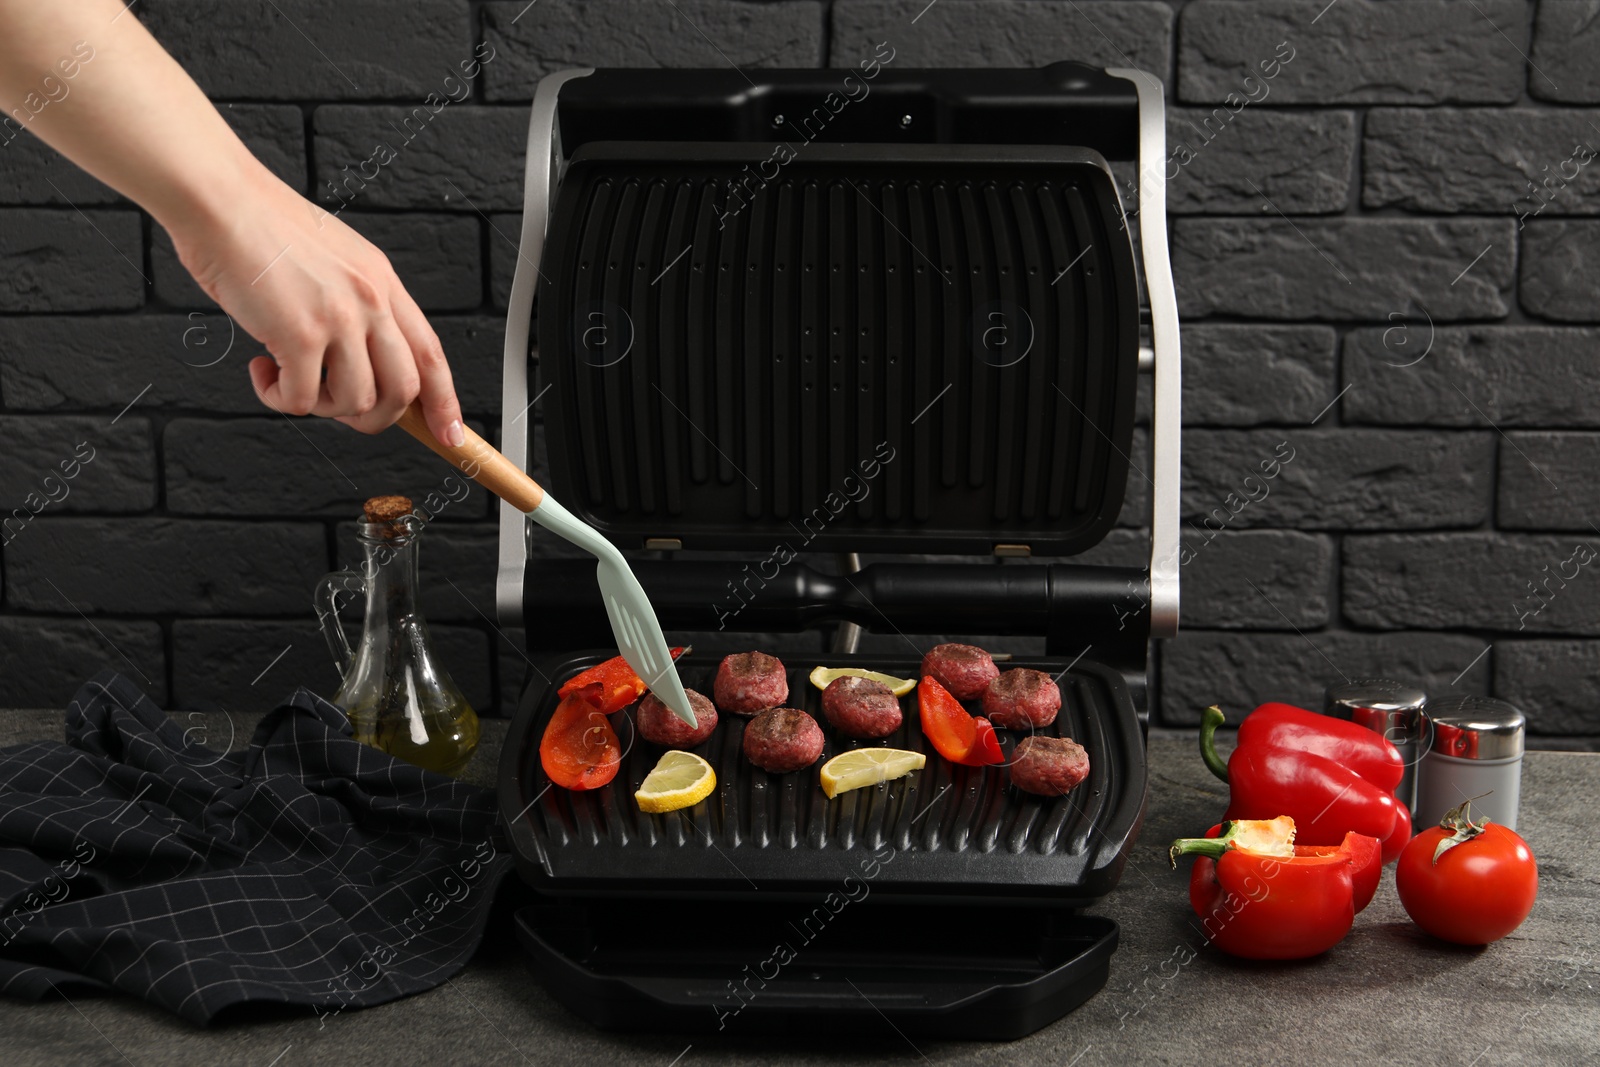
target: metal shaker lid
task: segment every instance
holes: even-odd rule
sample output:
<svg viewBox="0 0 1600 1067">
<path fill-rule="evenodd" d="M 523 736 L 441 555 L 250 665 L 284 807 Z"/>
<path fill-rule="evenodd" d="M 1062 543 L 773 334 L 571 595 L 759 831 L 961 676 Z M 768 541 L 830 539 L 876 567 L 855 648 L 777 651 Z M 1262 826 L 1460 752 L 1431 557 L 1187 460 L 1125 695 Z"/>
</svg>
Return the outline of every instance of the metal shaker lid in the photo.
<svg viewBox="0 0 1600 1067">
<path fill-rule="evenodd" d="M 1490 697 L 1465 696 L 1442 699 L 1430 705 L 1428 712 L 1433 728 L 1432 750 L 1440 754 L 1463 759 L 1495 760 L 1522 756 L 1524 749 L 1526 722 L 1523 713 L 1510 703 Z"/>
<path fill-rule="evenodd" d="M 1396 742 L 1417 735 L 1420 713 L 1428 704 L 1427 694 L 1420 688 L 1390 679 L 1368 679 L 1335 684 L 1328 687 L 1325 694 L 1324 714 L 1354 722 L 1380 733 Z"/>
</svg>

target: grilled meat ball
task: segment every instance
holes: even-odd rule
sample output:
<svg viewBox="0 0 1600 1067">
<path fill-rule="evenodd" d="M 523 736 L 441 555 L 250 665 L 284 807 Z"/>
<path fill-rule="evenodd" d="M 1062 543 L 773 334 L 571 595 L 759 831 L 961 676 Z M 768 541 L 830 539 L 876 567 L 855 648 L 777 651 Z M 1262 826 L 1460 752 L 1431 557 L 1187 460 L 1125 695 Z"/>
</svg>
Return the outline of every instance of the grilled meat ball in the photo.
<svg viewBox="0 0 1600 1067">
<path fill-rule="evenodd" d="M 1089 774 L 1089 760 L 1083 747 L 1069 738 L 1034 735 L 1022 739 L 1016 747 L 1009 771 L 1012 783 L 1024 791 L 1047 796 L 1063 795 L 1079 785 Z"/>
<path fill-rule="evenodd" d="M 1056 682 L 1046 673 L 1032 669 L 1018 668 L 1003 672 L 989 684 L 982 698 L 983 712 L 995 726 L 1009 729 L 1026 730 L 1050 725 L 1054 721 L 1061 706 L 1061 694 Z"/>
<path fill-rule="evenodd" d="M 685 689 L 698 725 L 692 728 L 674 713 L 652 693 L 645 696 L 638 706 L 635 721 L 639 734 L 649 742 L 670 748 L 690 749 L 704 742 L 714 731 L 718 722 L 718 713 L 711 700 L 695 690 Z"/>
<path fill-rule="evenodd" d="M 992 681 L 1000 672 L 988 652 L 975 646 L 955 643 L 937 645 L 924 656 L 921 675 L 933 677 L 956 698 L 962 700 L 979 699 Z"/>
<path fill-rule="evenodd" d="M 833 680 L 824 690 L 821 698 L 822 708 L 828 721 L 841 732 L 852 738 L 874 739 L 888 736 L 902 725 L 903 715 L 899 701 L 885 684 L 869 678 L 846 676 Z"/>
<path fill-rule="evenodd" d="M 778 658 L 757 651 L 728 655 L 720 664 L 713 683 L 713 697 L 718 708 L 723 711 L 748 716 L 783 704 L 789 693 L 785 667 Z"/>
<path fill-rule="evenodd" d="M 780 707 L 768 709 L 757 714 L 745 727 L 742 746 L 745 755 L 755 765 L 770 772 L 781 773 L 802 769 L 814 763 L 822 753 L 825 739 L 821 728 L 811 716 L 800 710 Z"/>
</svg>

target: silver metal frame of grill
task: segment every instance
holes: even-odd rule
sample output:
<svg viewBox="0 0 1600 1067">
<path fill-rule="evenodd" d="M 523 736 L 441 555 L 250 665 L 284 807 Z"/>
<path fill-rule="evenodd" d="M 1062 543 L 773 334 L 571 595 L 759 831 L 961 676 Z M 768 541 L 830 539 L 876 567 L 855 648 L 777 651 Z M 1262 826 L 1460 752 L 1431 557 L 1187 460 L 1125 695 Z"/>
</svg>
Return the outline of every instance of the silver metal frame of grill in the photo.
<svg viewBox="0 0 1600 1067">
<path fill-rule="evenodd" d="M 1140 253 L 1136 258 L 1143 273 L 1150 314 L 1151 346 L 1140 350 L 1140 371 L 1153 371 L 1151 552 L 1148 572 L 1150 636 L 1175 637 L 1179 619 L 1179 511 L 1181 440 L 1181 352 L 1175 290 L 1169 261 L 1165 202 L 1166 128 L 1163 84 L 1156 76 L 1133 68 L 1106 68 L 1107 74 L 1133 83 L 1137 93 L 1139 121 L 1137 174 Z M 594 73 L 591 67 L 554 72 L 540 80 L 532 103 L 524 184 L 524 213 L 507 319 L 504 349 L 501 452 L 525 471 L 530 463 L 528 374 L 531 315 L 551 205 L 565 162 L 557 119 L 558 96 L 568 82 Z M 497 613 L 502 624 L 520 625 L 532 523 L 523 513 L 504 501 L 500 503 L 499 561 L 496 588 Z"/>
</svg>

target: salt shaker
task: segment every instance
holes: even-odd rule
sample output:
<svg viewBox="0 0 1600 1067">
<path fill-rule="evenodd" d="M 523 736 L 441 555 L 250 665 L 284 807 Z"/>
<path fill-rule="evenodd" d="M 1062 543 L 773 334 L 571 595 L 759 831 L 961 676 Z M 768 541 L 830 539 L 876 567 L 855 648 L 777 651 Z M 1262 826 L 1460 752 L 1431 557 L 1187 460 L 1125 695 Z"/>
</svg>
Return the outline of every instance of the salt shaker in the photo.
<svg viewBox="0 0 1600 1067">
<path fill-rule="evenodd" d="M 1520 779 L 1525 740 L 1525 719 L 1521 711 L 1503 700 L 1469 695 L 1430 703 L 1431 739 L 1418 765 L 1416 827 L 1436 826 L 1448 811 L 1471 798 L 1474 817 L 1486 817 L 1509 829 L 1516 830 L 1520 793 Z"/>
<path fill-rule="evenodd" d="M 1421 688 L 1388 679 L 1371 679 L 1337 684 L 1328 687 L 1325 694 L 1324 714 L 1364 726 L 1386 737 L 1399 751 L 1405 767 L 1403 776 L 1394 793 L 1395 797 L 1409 809 L 1414 809 L 1417 803 L 1416 768 L 1419 756 L 1419 743 L 1425 732 L 1427 696 Z"/>
</svg>

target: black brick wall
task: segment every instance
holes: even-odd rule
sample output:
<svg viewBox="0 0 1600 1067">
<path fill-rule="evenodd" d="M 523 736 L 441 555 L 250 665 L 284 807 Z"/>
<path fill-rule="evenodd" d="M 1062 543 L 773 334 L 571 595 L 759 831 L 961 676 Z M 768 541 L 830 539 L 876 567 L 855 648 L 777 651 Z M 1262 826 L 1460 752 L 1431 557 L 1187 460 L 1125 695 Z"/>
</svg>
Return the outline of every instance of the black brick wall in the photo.
<svg viewBox="0 0 1600 1067">
<path fill-rule="evenodd" d="M 498 49 L 466 100 L 439 113 L 340 212 L 388 253 L 445 341 L 470 421 L 498 428 L 501 325 L 516 256 L 527 102 L 539 75 L 571 65 L 751 66 L 844 65 L 882 39 L 894 42 L 897 66 L 1030 65 L 1066 58 L 1149 68 L 1168 79 L 1171 141 L 1193 150 L 1171 187 L 1172 247 L 1185 343 L 1184 636 L 1160 649 L 1157 714 L 1178 725 L 1215 700 L 1238 709 L 1265 697 L 1310 701 L 1330 678 L 1397 672 L 1444 690 L 1497 693 L 1523 704 L 1548 744 L 1600 736 L 1600 563 L 1576 564 L 1579 546 L 1600 545 L 1600 327 L 1600 161 L 1543 187 L 1581 145 L 1600 149 L 1600 23 L 1589 0 L 1126 0 L 834 0 L 581 2 L 147 0 L 136 9 L 277 174 L 332 207 L 337 183 L 483 40 Z M 348 516 L 373 492 L 427 493 L 447 472 L 397 432 L 367 439 L 328 422 L 275 418 L 256 405 L 243 365 L 252 349 L 186 278 L 164 235 L 127 202 L 23 136 L 0 149 L 0 507 L 10 511 L 85 440 L 95 449 L 61 498 L 0 549 L 0 703 L 61 704 L 82 675 L 109 661 L 176 706 L 264 707 L 295 682 L 334 682 L 307 604 L 316 578 L 352 557 Z M 483 709 L 506 705 L 525 669 L 517 640 L 491 627 L 494 530 L 490 501 L 477 489 L 429 532 L 427 609 L 452 671 Z M 1295 451 L 1266 496 L 1205 530 L 1243 478 L 1284 441 Z M 1135 476 L 1122 524 L 1093 558 L 1136 561 L 1149 491 Z M 1295 52 L 1259 97 L 1242 80 L 1286 40 Z M 1216 129 L 1229 93 L 1250 94 L 1247 107 Z"/>
</svg>

